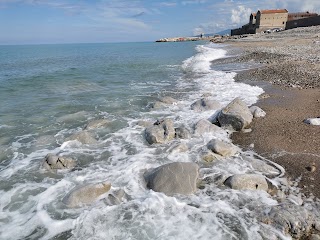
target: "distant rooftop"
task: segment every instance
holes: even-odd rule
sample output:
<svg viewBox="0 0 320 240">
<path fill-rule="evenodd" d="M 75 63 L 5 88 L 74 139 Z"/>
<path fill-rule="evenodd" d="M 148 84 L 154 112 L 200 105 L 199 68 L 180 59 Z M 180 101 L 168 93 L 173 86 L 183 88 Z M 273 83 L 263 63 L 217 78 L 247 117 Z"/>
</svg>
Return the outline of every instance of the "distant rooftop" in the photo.
<svg viewBox="0 0 320 240">
<path fill-rule="evenodd" d="M 257 11 L 263 14 L 267 14 L 280 13 L 288 13 L 288 10 L 284 9 L 278 9 L 274 10 L 261 10 Z"/>
</svg>

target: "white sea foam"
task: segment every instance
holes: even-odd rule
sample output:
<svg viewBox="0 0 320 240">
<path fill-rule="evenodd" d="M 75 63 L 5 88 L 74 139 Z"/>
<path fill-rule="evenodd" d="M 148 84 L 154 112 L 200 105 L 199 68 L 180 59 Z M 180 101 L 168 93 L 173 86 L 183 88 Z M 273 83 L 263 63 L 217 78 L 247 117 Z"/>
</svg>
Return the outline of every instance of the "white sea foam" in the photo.
<svg viewBox="0 0 320 240">
<path fill-rule="evenodd" d="M 30 149 L 37 144 L 36 137 L 32 135 L 18 137 L 12 147 L 16 154 L 7 167 L 1 171 L 0 178 L 3 182 L 15 174 L 21 173 L 29 182 L 5 186 L 8 190 L 0 190 L 0 209 L 4 214 L 0 220 L 6 224 L 0 226 L 0 237 L 4 239 L 24 238 L 28 236 L 32 239 L 40 238 L 48 239 L 72 229 L 72 239 L 210 239 L 262 239 L 258 231 L 263 227 L 255 218 L 254 209 L 263 206 L 272 206 L 278 204 L 268 193 L 257 191 L 236 191 L 224 188 L 215 183 L 208 185 L 203 189 L 199 189 L 194 195 L 169 197 L 148 189 L 142 175 L 148 169 L 172 162 L 197 162 L 201 166 L 200 177 L 213 179 L 243 173 L 253 172 L 252 166 L 241 153 L 210 166 L 202 166 L 199 154 L 213 137 L 229 141 L 229 132 L 208 133 L 185 140 L 175 140 L 168 144 L 148 145 L 144 138 L 144 128 L 134 124 L 138 117 L 124 116 L 128 124 L 119 130 L 100 136 L 96 145 L 87 145 L 79 144 L 75 141 L 65 141 L 69 135 L 79 130 L 78 128 L 61 130 L 51 135 L 57 143 L 42 149 L 37 149 L 27 154 L 21 154 L 18 149 L 25 148 Z M 227 51 L 210 44 L 196 47 L 197 54 L 185 60 L 181 67 L 185 73 L 178 79 L 177 88 L 181 97 L 177 103 L 164 109 L 136 113 L 140 118 L 154 121 L 165 116 L 173 119 L 176 126 L 186 126 L 192 133 L 194 124 L 201 119 L 208 119 L 221 109 L 217 109 L 196 113 L 189 106 L 204 95 L 225 105 L 236 97 L 241 97 L 249 106 L 255 102 L 262 89 L 233 81 L 236 73 L 227 73 L 210 69 L 211 61 L 225 56 Z M 100 201 L 80 209 L 68 209 L 60 202 L 66 194 L 77 185 L 109 180 L 115 189 L 125 189 L 131 200 L 115 206 L 106 206 L 104 202 Z M 75 156 L 81 168 L 54 177 L 46 172 L 37 172 L 46 153 Z M 91 119 L 90 113 L 82 111 L 75 114 L 66 115 L 58 118 L 58 122 L 71 122 L 81 119 Z M 181 143 L 186 144 L 189 149 L 185 152 L 172 151 L 173 148 Z M 146 84 L 142 83 L 134 87 L 142 89 L 147 88 L 157 83 Z M 274 228 L 269 230 L 280 236 Z M 109 113 L 99 112 L 103 116 Z M 12 235 L 12 231 L 17 231 L 16 235 Z M 254 158 L 254 154 L 247 156 Z"/>
</svg>

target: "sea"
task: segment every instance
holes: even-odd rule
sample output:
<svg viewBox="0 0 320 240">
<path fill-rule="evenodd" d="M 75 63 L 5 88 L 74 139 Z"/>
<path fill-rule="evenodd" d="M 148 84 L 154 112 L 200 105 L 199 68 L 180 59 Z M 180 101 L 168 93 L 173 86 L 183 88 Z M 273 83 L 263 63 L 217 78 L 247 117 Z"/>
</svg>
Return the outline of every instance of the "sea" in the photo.
<svg viewBox="0 0 320 240">
<path fill-rule="evenodd" d="M 191 139 L 176 139 L 164 144 L 148 144 L 144 135 L 145 127 L 138 122 L 153 122 L 165 118 L 173 119 L 175 127 L 185 126 L 192 134 L 195 123 L 202 119 L 209 119 L 219 112 L 222 108 L 198 112 L 191 110 L 190 105 L 203 97 L 218 101 L 223 107 L 238 96 L 249 106 L 255 104 L 260 94 L 264 92 L 262 88 L 235 81 L 236 71 L 214 69 L 211 61 L 233 56 L 226 45 L 204 42 L 155 43 L 115 43 L 0 46 L 0 239 L 155 239 L 263 239 L 263 232 L 271 232 L 281 239 L 289 239 L 277 230 L 258 221 L 256 212 L 258 208 L 278 205 L 277 200 L 266 192 L 232 190 L 214 181 L 206 183 L 193 194 L 185 196 L 181 195 L 167 196 L 163 193 L 147 189 L 143 174 L 148 170 L 172 162 L 194 162 L 200 166 L 200 178 L 205 179 L 218 179 L 222 176 L 245 173 L 262 173 L 252 167 L 252 160 L 258 157 L 252 150 L 243 150 L 236 156 L 212 163 L 203 163 L 200 153 L 211 139 L 216 138 L 230 143 L 230 134 L 205 133 L 201 136 L 191 135 Z M 91 204 L 76 208 L 69 208 L 62 200 L 73 189 L 80 186 L 107 181 L 111 183 L 113 192 L 122 188 L 129 197 L 118 205 L 111 205 L 104 201 L 105 194 Z M 75 159 L 76 169 L 50 172 L 43 168 L 44 158 L 48 153 Z M 105 118 L 110 122 L 104 127 L 89 130 L 95 143 L 85 144 L 68 137 L 83 131 L 88 122 Z M 163 97 L 172 97 L 178 101 L 159 108 L 149 107 Z M 188 150 L 178 151 L 176 147 L 182 144 L 186 145 Z"/>
</svg>

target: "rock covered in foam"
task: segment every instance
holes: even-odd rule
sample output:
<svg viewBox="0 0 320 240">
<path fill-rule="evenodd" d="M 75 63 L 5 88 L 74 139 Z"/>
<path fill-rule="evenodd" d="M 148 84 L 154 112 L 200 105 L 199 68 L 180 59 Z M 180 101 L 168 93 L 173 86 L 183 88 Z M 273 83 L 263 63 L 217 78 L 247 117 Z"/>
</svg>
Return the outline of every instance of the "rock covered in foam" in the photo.
<svg viewBox="0 0 320 240">
<path fill-rule="evenodd" d="M 219 133 L 226 134 L 226 131 L 223 129 L 213 124 L 209 121 L 205 119 L 201 119 L 195 124 L 194 129 L 194 133 L 197 135 L 202 135 L 206 133 L 213 132 Z"/>
<path fill-rule="evenodd" d="M 228 178 L 227 178 L 224 184 L 229 187 L 236 190 L 259 190 L 268 191 L 268 184 L 266 179 L 263 175 L 257 174 L 236 174 L 232 176 Z"/>
<path fill-rule="evenodd" d="M 227 157 L 233 156 L 238 152 L 241 150 L 236 146 L 234 144 L 217 139 L 213 139 L 209 141 L 207 145 L 207 148 L 213 152 L 222 156 Z"/>
<path fill-rule="evenodd" d="M 266 116 L 266 112 L 261 109 L 260 107 L 256 106 L 252 106 L 249 108 L 254 118 L 259 118 L 264 117 Z"/>
<path fill-rule="evenodd" d="M 304 123 L 312 125 L 319 125 L 320 127 L 320 117 L 316 118 L 309 118 L 304 120 Z"/>
<path fill-rule="evenodd" d="M 75 160 L 67 157 L 60 157 L 56 155 L 51 154 L 47 154 L 42 164 L 43 167 L 48 170 L 52 172 L 56 172 L 58 170 L 66 169 L 70 169 L 74 168 L 76 164 Z"/>
<path fill-rule="evenodd" d="M 222 109 L 218 117 L 218 120 L 221 126 L 222 127 L 226 128 L 230 128 L 236 131 L 239 131 L 249 126 L 250 123 L 252 122 L 253 116 L 248 107 L 240 98 L 236 98 L 231 102 L 226 106 L 226 107 Z"/>
<path fill-rule="evenodd" d="M 145 131 L 145 137 L 147 141 L 149 144 L 160 143 L 164 143 L 174 139 L 175 135 L 175 131 L 173 121 L 172 119 L 162 119 L 164 120 L 159 120 L 151 126 L 146 128 Z"/>
<path fill-rule="evenodd" d="M 86 205 L 92 204 L 95 201 L 103 194 L 107 193 L 111 188 L 111 184 L 108 182 L 100 182 L 102 183 L 90 184 L 74 188 L 73 190 L 64 197 L 63 201 L 68 207 L 73 208 L 80 207 Z"/>
<path fill-rule="evenodd" d="M 190 195 L 190 194 L 194 193 L 197 189 L 196 185 L 199 173 L 198 174 L 199 169 L 198 165 L 194 163 L 188 162 L 175 162 L 173 163 L 166 164 L 147 172 L 144 177 L 147 183 L 147 187 L 157 192 L 162 192 L 169 196 L 176 194 Z"/>
<path fill-rule="evenodd" d="M 217 109 L 221 107 L 220 103 L 214 100 L 211 100 L 207 98 L 203 98 L 199 100 L 198 100 L 192 104 L 191 105 L 191 109 L 197 112 L 200 112 L 210 110 Z"/>
<path fill-rule="evenodd" d="M 166 106 L 167 105 L 175 104 L 177 101 L 177 100 L 171 97 L 168 96 L 161 98 L 160 97 L 159 101 L 157 101 L 148 105 L 150 106 L 148 107 L 156 109 L 158 108 L 162 108 Z"/>
</svg>

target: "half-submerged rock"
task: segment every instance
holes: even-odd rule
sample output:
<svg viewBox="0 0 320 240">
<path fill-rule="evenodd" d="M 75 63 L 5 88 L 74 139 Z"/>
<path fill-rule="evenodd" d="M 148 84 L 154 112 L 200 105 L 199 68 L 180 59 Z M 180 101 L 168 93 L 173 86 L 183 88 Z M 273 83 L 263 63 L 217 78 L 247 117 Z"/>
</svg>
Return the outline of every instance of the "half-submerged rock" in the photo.
<svg viewBox="0 0 320 240">
<path fill-rule="evenodd" d="M 158 108 L 162 108 L 166 106 L 167 105 L 175 104 L 177 101 L 177 100 L 171 97 L 167 97 L 169 96 L 161 98 L 160 97 L 159 101 L 157 101 L 148 105 L 150 106 L 148 107 L 156 109 Z"/>
<path fill-rule="evenodd" d="M 252 122 L 253 116 L 248 107 L 240 98 L 236 98 L 231 102 L 226 106 L 226 107 L 222 109 L 218 117 L 218 120 L 221 126 L 222 127 L 226 128 L 230 128 L 236 131 L 240 131 L 245 128 L 248 127 L 251 122 Z"/>
<path fill-rule="evenodd" d="M 50 171 L 52 172 L 56 172 L 57 170 L 70 169 L 74 168 L 76 164 L 75 160 L 67 157 L 62 157 L 55 155 L 51 154 L 47 154 L 44 160 L 42 165 L 45 169 Z"/>
<path fill-rule="evenodd" d="M 263 175 L 255 174 L 236 174 L 226 179 L 226 180 L 224 184 L 229 187 L 236 190 L 259 190 L 268 191 L 268 184 L 266 179 Z"/>
<path fill-rule="evenodd" d="M 104 127 L 110 123 L 112 121 L 105 119 L 96 119 L 98 120 L 93 120 L 91 121 L 85 126 L 84 130 L 90 130 L 99 128 Z"/>
<path fill-rule="evenodd" d="M 154 169 L 152 171 L 145 174 L 145 179 L 147 183 L 147 187 L 157 192 L 162 192 L 169 196 L 177 194 L 189 195 L 193 193 L 198 189 L 196 185 L 199 173 L 198 172 L 199 168 L 197 164 L 189 162 L 175 162 L 173 163 L 169 163 Z"/>
<path fill-rule="evenodd" d="M 191 109 L 197 112 L 200 112 L 210 110 L 217 109 L 221 107 L 220 103 L 214 100 L 212 100 L 205 98 L 201 98 L 203 99 L 198 100 L 192 104 L 191 105 Z"/>
<path fill-rule="evenodd" d="M 201 119 L 195 124 L 194 129 L 194 133 L 197 135 L 202 135 L 206 133 L 213 132 L 224 134 L 226 135 L 228 133 L 225 130 L 213 124 L 209 121 L 205 119 Z"/>
<path fill-rule="evenodd" d="M 68 207 L 73 208 L 80 207 L 86 205 L 92 204 L 95 201 L 103 194 L 107 193 L 111 188 L 111 184 L 107 182 L 100 182 L 102 183 L 90 184 L 74 188 L 68 195 L 64 197 L 63 201 Z"/>
<path fill-rule="evenodd" d="M 174 139 L 175 135 L 175 130 L 173 125 L 173 121 L 170 119 L 165 119 L 163 120 L 159 120 L 156 122 L 151 126 L 146 128 L 145 131 L 145 137 L 147 141 L 149 144 L 160 143 L 164 143 Z"/>
<path fill-rule="evenodd" d="M 208 142 L 207 147 L 209 149 L 213 152 L 222 156 L 227 157 L 233 156 L 238 152 L 241 150 L 236 146 L 234 144 L 219 140 L 220 139 L 213 139 Z"/>
<path fill-rule="evenodd" d="M 75 140 L 83 144 L 94 144 L 98 141 L 87 131 L 82 131 L 78 133 L 76 133 L 67 138 L 68 141 L 73 140 Z"/>
</svg>

